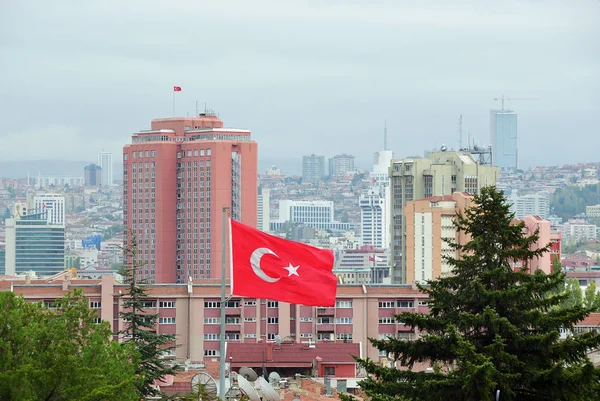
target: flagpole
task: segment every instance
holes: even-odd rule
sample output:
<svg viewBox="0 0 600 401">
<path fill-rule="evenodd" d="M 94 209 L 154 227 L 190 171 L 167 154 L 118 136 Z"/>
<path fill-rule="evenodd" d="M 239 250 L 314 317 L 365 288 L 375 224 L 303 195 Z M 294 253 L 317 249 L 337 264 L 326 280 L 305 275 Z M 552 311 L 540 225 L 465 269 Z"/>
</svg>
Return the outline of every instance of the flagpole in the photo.
<svg viewBox="0 0 600 401">
<path fill-rule="evenodd" d="M 172 107 L 172 116 L 175 117 L 175 89 L 173 89 Z"/>
<path fill-rule="evenodd" d="M 226 357 L 225 352 L 225 318 L 226 296 L 226 228 L 228 207 L 223 207 L 222 212 L 222 252 L 221 275 L 221 289 L 220 318 L 220 355 L 219 359 L 220 363 L 219 396 L 221 400 L 225 400 L 225 361 Z"/>
</svg>

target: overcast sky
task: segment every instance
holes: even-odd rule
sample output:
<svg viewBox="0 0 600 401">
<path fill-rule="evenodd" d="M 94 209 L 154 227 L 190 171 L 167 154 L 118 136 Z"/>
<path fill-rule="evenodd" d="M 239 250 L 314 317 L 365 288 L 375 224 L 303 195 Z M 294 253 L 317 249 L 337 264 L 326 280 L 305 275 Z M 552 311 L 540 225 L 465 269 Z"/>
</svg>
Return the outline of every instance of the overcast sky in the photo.
<svg viewBox="0 0 600 401">
<path fill-rule="evenodd" d="M 468 131 L 478 144 L 489 145 L 489 110 L 498 105 L 492 98 L 503 96 L 531 99 L 506 102 L 519 114 L 519 153 L 521 166 L 550 165 L 600 160 L 600 1 L 596 0 L 214 0 L 0 0 L 0 158 L 4 160 L 51 159 L 92 160 L 102 148 L 115 153 L 115 160 L 134 131 L 149 128 L 150 119 L 172 115 L 172 85 L 183 87 L 176 95 L 177 115 L 194 114 L 196 101 L 218 111 L 226 126 L 251 129 L 262 159 L 296 159 L 311 152 L 328 156 L 348 152 L 367 164 L 383 144 L 383 125 L 387 118 L 389 146 L 398 158 L 418 154 L 444 143 L 450 148 L 459 146 L 458 119 L 462 113 L 465 142 Z"/>
</svg>

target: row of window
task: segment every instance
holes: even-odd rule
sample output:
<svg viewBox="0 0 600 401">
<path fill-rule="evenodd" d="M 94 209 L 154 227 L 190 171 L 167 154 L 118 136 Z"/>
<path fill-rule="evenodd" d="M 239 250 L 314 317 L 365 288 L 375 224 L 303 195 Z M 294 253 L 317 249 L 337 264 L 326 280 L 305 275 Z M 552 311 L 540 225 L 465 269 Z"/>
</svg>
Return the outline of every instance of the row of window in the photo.
<svg viewBox="0 0 600 401">
<path fill-rule="evenodd" d="M 378 307 L 381 308 L 413 308 L 414 306 L 414 302 L 412 301 L 402 301 L 398 300 L 400 301 L 381 301 L 378 303 Z"/>
<path fill-rule="evenodd" d="M 177 158 L 197 156 L 211 156 L 211 149 L 194 149 L 193 151 L 191 150 L 177 152 Z"/>
</svg>

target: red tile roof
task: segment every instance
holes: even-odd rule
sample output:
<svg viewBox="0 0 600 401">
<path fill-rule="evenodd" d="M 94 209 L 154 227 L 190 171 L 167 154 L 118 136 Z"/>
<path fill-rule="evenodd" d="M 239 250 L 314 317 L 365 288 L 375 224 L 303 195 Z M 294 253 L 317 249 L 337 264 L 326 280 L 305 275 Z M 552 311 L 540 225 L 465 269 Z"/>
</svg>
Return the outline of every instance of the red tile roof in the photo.
<svg viewBox="0 0 600 401">
<path fill-rule="evenodd" d="M 309 348 L 308 344 L 302 343 L 284 344 L 278 345 L 269 341 L 268 343 L 227 343 L 227 358 L 232 357 L 232 366 L 237 367 L 246 365 L 255 366 L 259 366 L 263 364 L 267 366 L 274 364 L 289 366 L 303 366 L 310 365 L 318 357 L 322 358 L 323 363 L 354 363 L 355 361 L 351 355 L 360 355 L 360 344 L 356 343 L 320 343 L 314 344 L 314 348 Z M 272 360 L 268 360 L 268 347 L 273 347 L 272 354 Z"/>
</svg>

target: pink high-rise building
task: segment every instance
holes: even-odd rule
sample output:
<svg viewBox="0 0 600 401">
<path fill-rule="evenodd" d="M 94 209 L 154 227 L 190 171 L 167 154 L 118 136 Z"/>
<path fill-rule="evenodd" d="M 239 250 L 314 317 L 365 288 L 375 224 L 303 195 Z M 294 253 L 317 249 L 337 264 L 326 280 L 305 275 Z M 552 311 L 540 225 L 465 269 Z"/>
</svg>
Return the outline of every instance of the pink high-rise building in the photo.
<svg viewBox="0 0 600 401">
<path fill-rule="evenodd" d="M 191 118 L 169 118 L 152 120 L 151 129 L 135 133 L 132 137 L 132 143 L 123 147 L 124 222 L 127 228 L 127 245 L 135 235 L 138 246 L 138 260 L 141 265 L 139 272 L 140 276 L 156 283 L 182 283 L 189 279 L 216 278 L 221 277 L 222 208 L 229 208 L 231 217 L 250 226 L 256 226 L 257 212 L 257 143 L 251 140 L 251 132 L 247 130 L 223 128 L 223 122 L 213 114 L 201 114 Z"/>
</svg>

